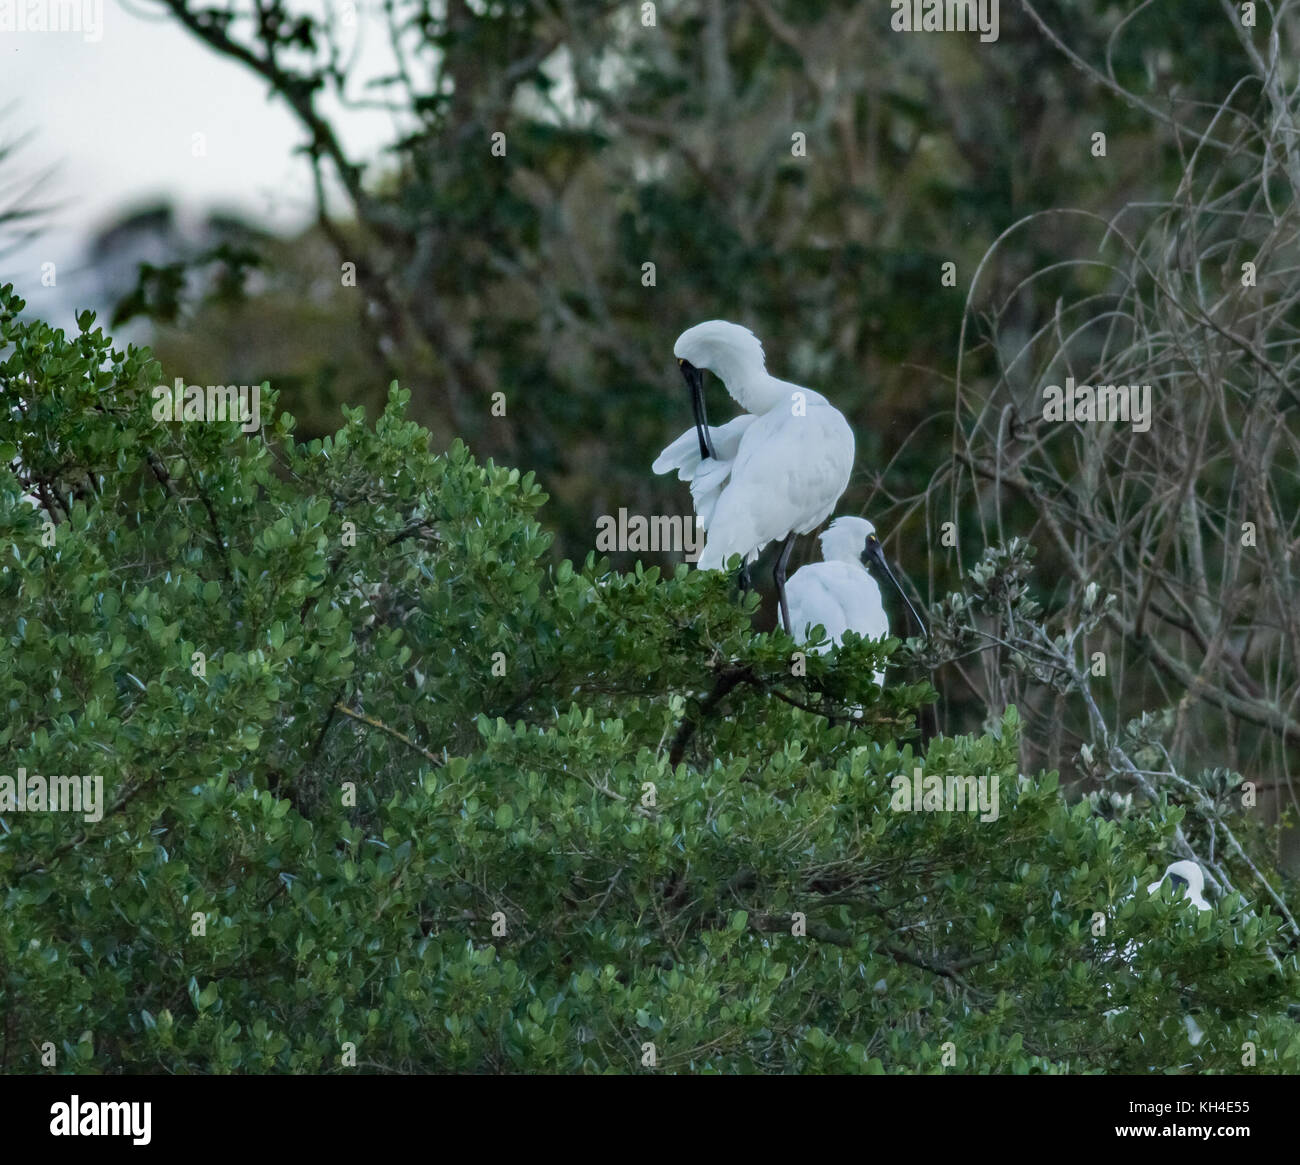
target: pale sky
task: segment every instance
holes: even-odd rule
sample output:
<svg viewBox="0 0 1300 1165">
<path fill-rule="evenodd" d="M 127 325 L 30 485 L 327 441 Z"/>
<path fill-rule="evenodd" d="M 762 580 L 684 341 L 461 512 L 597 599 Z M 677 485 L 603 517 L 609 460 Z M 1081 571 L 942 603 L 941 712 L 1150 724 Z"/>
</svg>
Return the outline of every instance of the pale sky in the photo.
<svg viewBox="0 0 1300 1165">
<path fill-rule="evenodd" d="M 31 134 L 31 139 L 6 166 L 7 183 L 56 167 L 44 188 L 48 201 L 63 203 L 40 240 L 0 259 L 0 282 L 14 282 L 34 313 L 61 327 L 71 326 L 79 267 L 87 238 L 124 210 L 165 196 L 177 201 L 182 214 L 199 218 L 209 209 L 240 210 L 273 227 L 291 229 L 313 217 L 308 164 L 293 152 L 304 136 L 282 103 L 269 101 L 265 84 L 237 63 L 217 56 L 148 0 L 75 0 L 90 6 L 84 28 L 99 28 L 98 40 L 79 32 L 4 31 L 3 10 L 25 7 L 32 0 L 0 0 L 0 141 Z M 394 133 L 387 114 L 344 113 L 339 123 L 352 154 L 369 156 Z M 376 60 L 384 48 L 381 31 L 372 25 L 362 60 Z M 41 287 L 41 263 L 56 263 L 58 284 L 52 291 Z M 193 156 L 193 134 L 205 135 L 206 157 Z"/>
</svg>

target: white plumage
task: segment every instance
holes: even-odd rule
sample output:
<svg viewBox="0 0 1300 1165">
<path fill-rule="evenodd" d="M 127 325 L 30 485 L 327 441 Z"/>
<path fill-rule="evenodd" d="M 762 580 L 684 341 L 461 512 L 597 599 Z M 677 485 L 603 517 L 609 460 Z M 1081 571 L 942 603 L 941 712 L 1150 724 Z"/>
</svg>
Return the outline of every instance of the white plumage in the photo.
<svg viewBox="0 0 1300 1165">
<path fill-rule="evenodd" d="M 690 429 L 663 450 L 651 467 L 659 475 L 676 469 L 679 479 L 689 483 L 700 530 L 710 529 L 717 502 L 730 479 L 732 465 L 737 455 L 741 438 L 757 418 L 751 414 L 743 414 L 721 426 L 708 428 L 717 456 L 701 459 L 696 428 Z"/>
<path fill-rule="evenodd" d="M 1199 913 L 1213 909 L 1204 896 L 1204 873 L 1196 862 L 1189 860 L 1180 860 L 1169 865 L 1160 879 L 1147 885 L 1148 895 L 1156 895 L 1165 880 L 1170 880 L 1175 887 L 1182 886 L 1185 892 L 1185 902 L 1194 906 Z M 1184 1014 L 1183 1018 L 1190 1044 L 1195 1048 L 1202 1040 L 1205 1034 L 1191 1014 Z M 1131 963 L 1137 954 L 1138 944 L 1131 940 L 1124 945 L 1119 956 L 1125 963 Z M 1108 1017 L 1126 1009 L 1115 1009 L 1104 1013 Z"/>
<path fill-rule="evenodd" d="M 1204 873 L 1196 862 L 1188 860 L 1181 860 L 1169 865 L 1161 879 L 1148 885 L 1148 894 L 1156 894 L 1165 879 L 1171 880 L 1175 886 L 1181 885 L 1185 890 L 1187 900 L 1201 912 L 1213 909 L 1204 896 Z"/>
<path fill-rule="evenodd" d="M 851 630 L 868 639 L 883 639 L 890 635 L 889 618 L 885 611 L 880 587 L 862 562 L 868 538 L 875 535 L 874 526 L 867 520 L 855 517 L 838 517 L 820 536 L 824 561 L 804 565 L 789 579 L 787 590 L 794 638 L 801 643 L 808 642 L 814 627 L 821 624 L 831 642 L 813 649 L 821 653 L 842 643 L 844 632 Z M 879 669 L 874 673 L 876 682 L 883 685 L 885 672 Z"/>
<path fill-rule="evenodd" d="M 775 574 L 784 619 L 787 615 L 784 573 L 794 535 L 811 532 L 829 516 L 849 481 L 854 457 L 854 437 L 843 415 L 819 393 L 773 377 L 766 370 L 762 344 L 746 327 L 715 319 L 690 328 L 677 339 L 673 350 L 691 391 L 697 424 L 662 451 L 652 467 L 657 474 L 676 470 L 679 478 L 690 483 L 698 521 L 707 536 L 697 564 L 702 569 L 722 569 L 733 554 L 750 564 L 771 541 L 785 540 Z M 709 427 L 704 408 L 701 370 L 712 371 L 746 413 L 719 427 Z"/>
<path fill-rule="evenodd" d="M 1204 875 L 1198 863 L 1188 860 L 1181 860 L 1168 866 L 1161 880 L 1148 885 L 1148 894 L 1156 894 L 1165 879 L 1170 879 L 1176 887 L 1181 884 L 1186 892 L 1186 899 L 1200 912 L 1211 910 L 1211 906 L 1204 896 Z M 1190 1044 L 1194 1047 L 1199 1045 L 1205 1034 L 1190 1013 L 1183 1016 Z"/>
</svg>

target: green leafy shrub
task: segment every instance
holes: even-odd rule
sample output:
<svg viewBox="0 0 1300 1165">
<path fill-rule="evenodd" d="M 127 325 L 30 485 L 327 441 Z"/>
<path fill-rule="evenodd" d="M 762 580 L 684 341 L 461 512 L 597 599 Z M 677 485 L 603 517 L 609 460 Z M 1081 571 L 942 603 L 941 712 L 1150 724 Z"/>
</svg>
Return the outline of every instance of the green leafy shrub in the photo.
<svg viewBox="0 0 1300 1165">
<path fill-rule="evenodd" d="M 1015 709 L 987 736 L 918 740 L 912 714 L 932 693 L 925 682 L 874 688 L 872 670 L 892 655 L 891 680 L 908 674 L 896 641 L 795 658 L 787 637 L 758 632 L 722 574 L 550 562 L 533 475 L 476 462 L 462 444 L 435 455 L 397 388 L 373 429 L 357 409 L 333 438 L 296 446 L 287 415 L 248 437 L 233 423 L 157 423 L 149 405 L 162 371 L 146 351 L 116 352 L 87 315 L 76 338 L 18 319 L 22 301 L 0 291 L 1 477 L 0 773 L 102 774 L 104 817 L 0 810 L 0 1060 L 8 1070 L 105 1072 L 564 1071 L 880 1072 L 1234 1071 L 1252 1044 L 1260 1072 L 1300 1068 L 1300 1037 L 1285 1010 L 1298 982 L 1292 958 L 1276 958 L 1277 919 L 1231 899 L 1205 915 L 1140 889 L 1162 870 L 1182 810 L 1158 803 L 1114 821 L 1061 799 L 1054 775 L 1019 775 Z M 998 777 L 999 814 L 894 811 L 896 779 L 923 774 Z M 1190 1011 L 1207 1034 L 1193 1049 L 1182 1021 Z"/>
</svg>

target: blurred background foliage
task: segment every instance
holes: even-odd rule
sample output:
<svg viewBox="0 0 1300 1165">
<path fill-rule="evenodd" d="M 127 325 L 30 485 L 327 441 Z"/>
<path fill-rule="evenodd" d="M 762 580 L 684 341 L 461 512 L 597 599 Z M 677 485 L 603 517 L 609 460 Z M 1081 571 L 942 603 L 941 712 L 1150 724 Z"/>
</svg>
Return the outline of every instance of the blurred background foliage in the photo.
<svg viewBox="0 0 1300 1165">
<path fill-rule="evenodd" d="M 412 387 L 416 415 L 443 443 L 459 435 L 479 453 L 535 469 L 552 495 L 557 555 L 580 555 L 592 546 L 597 515 L 678 511 L 688 502 L 681 486 L 648 474 L 649 461 L 689 420 L 670 354 L 675 334 L 699 319 L 729 317 L 755 328 L 778 374 L 822 389 L 848 414 L 859 440 L 858 468 L 844 507 L 888 520 L 890 503 L 923 491 L 951 443 L 951 384 L 966 293 L 984 249 L 1011 223 L 1029 212 L 1073 204 L 1104 214 L 1177 178 L 1180 158 L 1172 137 L 1079 72 L 1019 13 L 1003 11 L 1000 41 L 891 33 L 888 5 L 760 0 L 656 5 L 651 28 L 636 3 L 452 3 L 388 6 L 404 66 L 399 77 L 346 77 L 330 62 L 325 29 L 312 24 L 315 52 L 304 50 L 292 6 L 268 5 L 279 24 L 206 19 L 200 9 L 176 1 L 175 14 L 221 53 L 251 52 L 291 102 L 344 89 L 393 104 L 403 134 L 377 159 L 344 158 L 323 114 L 303 116 L 326 180 L 343 160 L 348 202 L 299 238 L 267 246 L 264 280 L 243 306 L 199 304 L 158 331 L 154 346 L 167 365 L 202 383 L 269 378 L 308 433 L 332 431 L 342 402 L 378 407 L 390 372 Z M 1177 21 L 1205 26 L 1151 51 L 1124 39 L 1115 69 L 1149 94 L 1193 84 L 1208 98 L 1229 83 L 1231 35 L 1212 9 L 1177 14 Z M 991 271 L 990 296 L 1091 241 L 1085 225 L 1060 220 Z M 1117 5 L 1069 5 L 1052 15 L 1077 51 L 1096 57 L 1125 10 Z M 898 556 L 922 577 L 930 532 L 913 519 L 899 529 Z M 1029 328 L 1060 290 L 1049 279 L 1022 309 Z M 1110 139 L 1106 159 L 1090 154 L 1090 133 L 1103 127 Z M 940 266 L 957 263 L 957 287 L 940 286 Z M 714 382 L 713 416 L 735 411 Z M 339 265 L 356 263 L 357 287 L 342 287 Z M 1161 26 L 1177 10 L 1160 4 L 1144 19 Z M 490 393 L 506 393 L 506 417 L 491 415 Z M 504 158 L 490 150 L 494 132 L 506 134 Z M 643 263 L 655 263 L 655 286 L 643 286 Z M 792 154 L 793 134 L 806 135 L 805 156 Z"/>
</svg>

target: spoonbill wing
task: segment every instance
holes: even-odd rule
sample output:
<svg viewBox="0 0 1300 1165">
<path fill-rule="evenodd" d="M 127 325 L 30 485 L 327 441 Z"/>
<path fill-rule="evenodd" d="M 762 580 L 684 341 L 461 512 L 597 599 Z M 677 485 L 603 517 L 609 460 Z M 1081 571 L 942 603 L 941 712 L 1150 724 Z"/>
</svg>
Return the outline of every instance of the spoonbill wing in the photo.
<svg viewBox="0 0 1300 1165">
<path fill-rule="evenodd" d="M 729 480 L 718 499 L 711 518 L 708 538 L 697 565 L 701 569 L 721 569 L 733 553 L 756 556 L 767 543 L 794 533 L 808 533 L 828 517 L 848 483 L 853 463 L 854 443 L 852 432 L 842 415 L 831 406 L 810 407 L 806 415 L 794 416 L 779 408 L 758 417 L 741 438 Z"/>
<path fill-rule="evenodd" d="M 733 461 L 709 458 L 702 461 L 690 482 L 690 486 L 699 529 L 706 531 L 710 528 L 718 501 L 731 477 Z"/>
<path fill-rule="evenodd" d="M 792 627 L 796 641 L 805 642 L 812 627 L 821 624 L 832 643 L 838 644 L 845 629 L 849 626 L 847 613 L 834 586 L 824 563 L 809 563 L 794 573 L 787 583 L 787 595 L 791 616 Z M 824 651 L 826 646 L 817 650 Z"/>
<path fill-rule="evenodd" d="M 659 475 L 676 469 L 679 480 L 689 481 L 699 528 L 706 531 L 711 524 L 718 500 L 729 481 L 734 460 L 744 434 L 758 418 L 752 414 L 742 414 L 721 426 L 709 428 L 717 458 L 701 458 L 696 429 L 688 430 L 661 452 L 651 468 Z"/>
<path fill-rule="evenodd" d="M 691 482 L 701 464 L 697 430 L 691 427 L 659 454 L 652 466 L 653 473 L 662 474 L 676 469 L 680 480 Z M 745 413 L 738 416 L 721 426 L 710 426 L 709 430 L 719 462 L 731 462 L 737 454 L 743 435 L 758 418 L 754 415 Z"/>
</svg>

